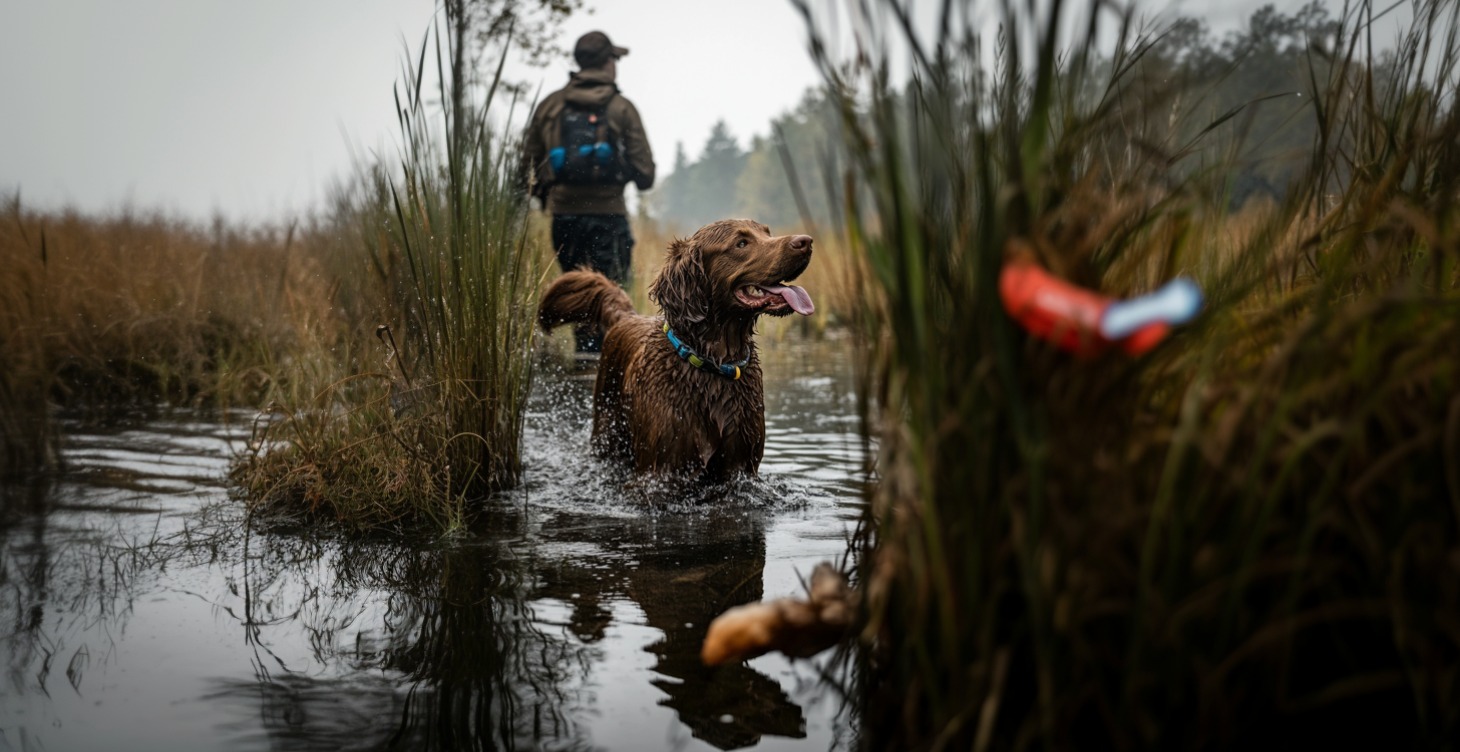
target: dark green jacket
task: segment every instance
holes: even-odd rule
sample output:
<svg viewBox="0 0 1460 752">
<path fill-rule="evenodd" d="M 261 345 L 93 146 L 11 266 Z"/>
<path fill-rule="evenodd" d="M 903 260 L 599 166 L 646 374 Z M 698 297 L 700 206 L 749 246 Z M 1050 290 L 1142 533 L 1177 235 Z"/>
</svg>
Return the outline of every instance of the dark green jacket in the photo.
<svg viewBox="0 0 1460 752">
<path fill-rule="evenodd" d="M 547 96 L 537 106 L 524 138 L 522 174 L 532 195 L 543 198 L 546 210 L 555 214 L 627 214 L 622 185 L 586 185 L 552 184 L 547 151 L 557 144 L 560 116 L 569 102 L 590 107 L 606 106 L 606 113 L 610 138 L 617 141 L 625 160 L 628 178 L 642 191 L 649 189 L 655 180 L 655 165 L 640 117 L 634 105 L 620 94 L 611 77 L 604 70 L 587 70 L 571 73 L 569 85 Z"/>
</svg>

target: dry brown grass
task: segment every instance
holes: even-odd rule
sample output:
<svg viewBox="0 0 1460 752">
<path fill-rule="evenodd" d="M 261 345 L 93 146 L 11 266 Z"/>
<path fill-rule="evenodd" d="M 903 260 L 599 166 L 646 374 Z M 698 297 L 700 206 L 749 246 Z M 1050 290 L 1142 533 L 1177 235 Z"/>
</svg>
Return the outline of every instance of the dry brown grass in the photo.
<svg viewBox="0 0 1460 752">
<path fill-rule="evenodd" d="M 94 412 L 168 402 L 195 405 L 264 405 L 258 438 L 234 466 L 233 478 L 252 508 L 300 519 L 323 518 L 352 529 L 406 526 L 419 519 L 436 519 L 442 528 L 461 518 L 461 496 L 454 492 L 447 452 L 454 447 L 441 412 L 421 409 L 398 416 L 389 401 L 395 369 L 387 367 L 384 349 L 371 332 L 389 317 L 383 281 L 372 273 L 357 235 L 329 224 L 302 229 L 242 228 L 215 222 L 210 228 L 157 214 L 95 217 L 30 211 L 11 200 L 0 222 L 0 420 L 0 475 L 48 469 L 55 463 L 55 435 L 47 404 Z M 445 499 L 451 508 L 398 504 L 406 498 Z"/>
<path fill-rule="evenodd" d="M 0 339 L 6 350 L 4 381 L 15 394 L 39 395 L 63 405 L 87 406 L 158 401 L 228 404 L 261 398 L 277 387 L 275 367 L 282 358 L 295 368 L 336 347 L 349 327 L 335 303 L 336 286 L 322 270 L 317 240 L 291 229 L 244 229 L 216 222 L 209 228 L 157 214 L 86 217 L 73 212 L 46 213 L 27 210 L 11 198 L 0 228 Z"/>
</svg>

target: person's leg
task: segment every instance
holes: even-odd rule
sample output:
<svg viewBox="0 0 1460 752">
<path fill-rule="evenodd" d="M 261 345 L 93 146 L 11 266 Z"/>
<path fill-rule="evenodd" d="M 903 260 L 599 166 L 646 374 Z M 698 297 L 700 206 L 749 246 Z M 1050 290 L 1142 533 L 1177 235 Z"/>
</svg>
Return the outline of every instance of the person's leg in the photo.
<svg viewBox="0 0 1460 752">
<path fill-rule="evenodd" d="M 584 215 L 583 236 L 585 240 L 584 251 L 587 257 L 586 262 L 594 269 L 602 273 L 623 287 L 628 287 L 631 270 L 633 240 L 627 218 L 621 215 Z"/>
<path fill-rule="evenodd" d="M 566 272 L 590 263 L 590 258 L 587 253 L 588 248 L 584 238 L 584 217 L 577 215 L 553 215 L 551 222 L 552 243 L 561 271 Z"/>
<path fill-rule="evenodd" d="M 632 270 L 632 250 L 634 242 L 627 217 L 622 215 L 604 215 L 601 219 L 599 230 L 599 241 L 593 245 L 594 256 L 592 262 L 607 276 L 623 287 L 628 288 Z"/>
<path fill-rule="evenodd" d="M 552 241 L 560 268 L 564 272 L 584 267 L 595 268 L 593 250 L 593 245 L 598 234 L 594 215 L 554 215 L 552 219 Z M 574 327 L 575 349 L 581 353 L 598 353 L 601 348 L 601 339 L 596 326 L 592 324 L 581 324 Z"/>
</svg>

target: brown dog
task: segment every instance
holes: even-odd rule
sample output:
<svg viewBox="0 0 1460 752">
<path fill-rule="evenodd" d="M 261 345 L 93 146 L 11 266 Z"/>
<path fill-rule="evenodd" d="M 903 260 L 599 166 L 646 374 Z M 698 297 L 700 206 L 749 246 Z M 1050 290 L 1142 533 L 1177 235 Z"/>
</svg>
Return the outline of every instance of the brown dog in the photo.
<svg viewBox="0 0 1460 752">
<path fill-rule="evenodd" d="M 752 333 L 759 315 L 811 314 L 815 306 L 803 288 L 785 284 L 806 270 L 812 253 L 812 237 L 801 235 L 772 237 L 766 227 L 750 220 L 724 220 L 705 226 L 688 239 L 675 239 L 668 249 L 666 263 L 650 286 L 650 296 L 663 310 L 663 318 L 637 315 L 626 292 L 598 272 L 570 271 L 552 282 L 539 307 L 539 321 L 546 330 L 563 323 L 594 323 L 605 335 L 595 389 L 593 444 L 598 455 L 630 463 L 640 473 L 677 474 L 713 481 L 756 472 L 763 453 L 765 436 L 762 377 Z"/>
</svg>

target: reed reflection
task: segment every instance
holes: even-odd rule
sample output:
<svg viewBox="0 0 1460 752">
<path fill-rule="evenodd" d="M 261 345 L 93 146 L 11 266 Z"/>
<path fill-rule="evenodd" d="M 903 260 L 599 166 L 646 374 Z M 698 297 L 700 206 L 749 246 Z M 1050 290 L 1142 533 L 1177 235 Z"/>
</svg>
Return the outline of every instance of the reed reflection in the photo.
<svg viewBox="0 0 1460 752">
<path fill-rule="evenodd" d="M 47 475 L 0 485 L 0 656 L 4 660 L 5 678 L 0 684 L 0 730 L 8 729 L 21 748 L 46 748 L 45 736 L 54 728 L 66 726 L 60 714 L 77 698 L 91 698 L 107 686 L 94 678 L 115 661 L 119 642 L 126 636 L 138 600 L 154 588 L 157 571 L 170 564 L 185 566 L 198 560 L 198 548 L 186 545 L 186 534 L 175 533 L 157 512 L 168 500 L 135 474 L 115 472 L 85 477 L 85 482 L 63 482 Z"/>
<path fill-rule="evenodd" d="M 272 535 L 255 539 L 246 577 L 244 626 L 256 653 L 254 682 L 220 681 L 220 692 L 240 698 L 256 694 L 268 746 L 278 749 L 352 748 L 429 750 L 538 748 L 548 738 L 556 749 L 587 748 L 586 734 L 568 716 L 587 667 L 580 642 L 565 632 L 542 628 L 528 599 L 528 582 L 518 560 L 501 543 L 477 541 L 439 546 L 411 546 L 402 544 L 318 542 Z M 297 644 L 299 630 L 307 631 L 313 667 L 308 670 L 273 652 L 273 645 Z M 242 720 L 234 725 L 244 746 L 257 746 Z"/>
</svg>

